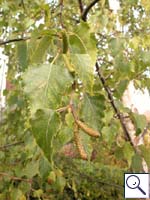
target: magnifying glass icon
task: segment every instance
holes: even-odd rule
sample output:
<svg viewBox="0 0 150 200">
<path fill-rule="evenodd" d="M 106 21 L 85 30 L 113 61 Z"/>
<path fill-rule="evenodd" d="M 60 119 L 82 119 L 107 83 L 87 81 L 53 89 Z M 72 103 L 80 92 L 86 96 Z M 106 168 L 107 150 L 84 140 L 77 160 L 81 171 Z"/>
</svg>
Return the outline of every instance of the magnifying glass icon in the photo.
<svg viewBox="0 0 150 200">
<path fill-rule="evenodd" d="M 140 187 L 140 180 L 138 176 L 134 175 L 130 175 L 126 180 L 126 184 L 128 188 L 132 189 L 136 189 L 140 190 L 141 193 L 145 195 L 146 195 L 145 191 Z"/>
</svg>

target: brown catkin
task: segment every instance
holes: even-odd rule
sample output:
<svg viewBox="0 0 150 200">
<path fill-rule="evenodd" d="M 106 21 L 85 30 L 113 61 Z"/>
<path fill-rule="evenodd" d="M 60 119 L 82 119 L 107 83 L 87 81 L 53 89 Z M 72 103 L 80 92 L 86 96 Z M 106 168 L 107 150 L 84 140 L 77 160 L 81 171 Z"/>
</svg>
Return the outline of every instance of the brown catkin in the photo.
<svg viewBox="0 0 150 200">
<path fill-rule="evenodd" d="M 85 124 L 79 120 L 76 120 L 76 122 L 78 125 L 84 132 L 93 137 L 99 137 L 100 135 L 101 134 L 97 131 L 96 131 L 89 127 Z"/>
<path fill-rule="evenodd" d="M 78 150 L 79 152 L 79 156 L 80 154 L 81 159 L 85 160 L 89 159 L 88 158 L 87 154 L 83 146 L 79 132 L 79 127 L 75 122 L 74 127 L 74 140 Z"/>
</svg>

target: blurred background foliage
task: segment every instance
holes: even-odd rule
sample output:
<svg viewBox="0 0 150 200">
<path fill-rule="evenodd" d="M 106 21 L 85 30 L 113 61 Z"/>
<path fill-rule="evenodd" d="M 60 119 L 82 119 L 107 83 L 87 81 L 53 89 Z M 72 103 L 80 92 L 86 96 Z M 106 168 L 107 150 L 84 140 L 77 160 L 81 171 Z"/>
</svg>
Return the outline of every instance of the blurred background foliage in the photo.
<svg viewBox="0 0 150 200">
<path fill-rule="evenodd" d="M 21 200 L 38 199 L 47 200 L 52 199 L 65 200 L 94 200 L 101 199 L 106 200 L 123 199 L 123 180 L 124 172 L 143 172 L 142 160 L 145 159 L 148 169 L 150 169 L 150 157 L 149 142 L 139 147 L 140 153 L 125 134 L 121 123 L 118 119 L 118 113 L 126 113 L 131 117 L 138 135 L 142 134 L 148 123 L 145 117 L 131 112 L 131 110 L 124 107 L 121 99 L 130 81 L 134 82 L 136 88 L 144 88 L 149 87 L 150 81 L 149 77 L 150 55 L 149 45 L 150 41 L 150 20 L 149 16 L 150 6 L 147 0 L 136 0 L 116 1 L 100 0 L 94 1 L 80 0 L 76 1 L 66 0 L 55 1 L 35 0 L 20 0 L 10 1 L 0 0 L 0 46 L 7 59 L 6 89 L 2 92 L 5 97 L 5 105 L 1 107 L 0 132 L 0 199 L 5 200 Z M 79 132 L 85 150 L 87 154 L 87 160 L 82 160 L 77 147 L 74 143 L 74 125 L 78 119 L 101 134 L 99 138 L 89 137 L 81 127 Z M 100 73 L 95 67 L 96 61 L 100 68 Z M 111 6 L 117 1 L 116 7 Z M 72 115 L 73 110 L 76 116 Z"/>
</svg>

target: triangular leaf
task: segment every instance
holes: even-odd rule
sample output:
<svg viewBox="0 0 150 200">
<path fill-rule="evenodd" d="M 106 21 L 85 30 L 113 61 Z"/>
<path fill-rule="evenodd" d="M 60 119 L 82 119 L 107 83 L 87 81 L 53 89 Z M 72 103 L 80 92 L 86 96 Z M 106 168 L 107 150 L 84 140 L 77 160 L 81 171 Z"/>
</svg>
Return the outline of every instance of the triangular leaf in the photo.
<svg viewBox="0 0 150 200">
<path fill-rule="evenodd" d="M 103 95 L 96 96 L 92 96 L 92 97 L 87 94 L 85 94 L 84 97 L 82 106 L 81 115 L 82 119 L 91 127 L 99 131 L 101 131 L 102 119 L 104 115 L 105 106 L 104 101 L 105 100 Z"/>
<path fill-rule="evenodd" d="M 97 53 L 96 42 L 94 34 L 92 33 L 91 32 L 90 28 L 87 23 L 83 22 L 81 22 L 77 28 L 75 32 L 76 33 L 71 33 L 69 37 L 69 44 L 71 57 L 71 61 L 74 66 L 75 70 L 76 71 L 78 75 L 80 80 L 82 81 L 84 86 L 88 91 L 88 92 L 92 93 L 92 90 L 94 82 L 94 68 L 97 56 Z"/>
<path fill-rule="evenodd" d="M 74 35 L 76 34 L 72 35 L 69 36 L 70 48 L 71 53 L 76 54 L 86 54 L 86 49 L 80 38 L 79 39 L 78 35 Z"/>
<path fill-rule="evenodd" d="M 135 113 L 132 113 L 132 116 L 134 124 L 136 128 L 136 134 L 138 135 L 143 132 L 145 127 L 146 127 L 147 123 L 146 118 L 144 115 L 140 115 Z"/>
<path fill-rule="evenodd" d="M 150 148 L 145 147 L 144 145 L 140 145 L 140 147 L 139 147 L 141 151 L 142 157 L 144 157 L 145 160 L 148 167 L 149 169 L 150 167 Z"/>
<path fill-rule="evenodd" d="M 131 165 L 133 170 L 136 172 L 140 172 L 142 168 L 142 159 L 140 155 L 139 154 L 135 154 L 132 158 L 132 165 Z"/>
<path fill-rule="evenodd" d="M 33 51 L 33 55 L 31 55 L 31 59 L 30 60 L 31 64 L 34 63 L 42 63 L 44 56 L 47 50 L 51 43 L 50 44 L 51 38 L 51 36 L 44 36 L 39 42 L 35 48 L 34 53 Z"/>
<path fill-rule="evenodd" d="M 58 114 L 52 111 L 50 112 L 45 112 L 42 110 L 38 110 L 35 115 L 34 119 L 31 120 L 32 130 L 32 131 L 37 143 L 43 151 L 45 156 L 46 156 L 49 161 L 51 161 L 52 157 L 53 149 L 53 142 L 54 138 L 56 135 L 59 129 L 60 122 Z"/>
<path fill-rule="evenodd" d="M 78 74 L 79 78 L 83 83 L 83 85 L 85 88 L 86 89 L 91 93 L 92 93 L 92 89 L 94 84 L 94 72 L 95 60 L 94 62 L 92 61 L 90 56 L 87 54 L 71 54 L 71 58 L 72 64 L 73 64 L 75 69 Z"/>
<path fill-rule="evenodd" d="M 38 108 L 44 108 L 42 107 L 52 108 L 56 109 L 61 103 L 61 99 L 65 93 L 67 89 L 71 84 L 72 80 L 72 77 L 66 68 L 61 64 L 57 65 L 53 65 L 49 64 L 50 65 L 42 65 L 35 68 L 30 68 L 24 75 L 25 88 L 25 92 L 30 95 L 32 102 L 33 107 L 34 105 L 34 110 Z"/>
<path fill-rule="evenodd" d="M 134 154 L 134 152 L 133 148 L 129 142 L 127 142 L 124 144 L 123 151 L 124 157 L 127 161 L 129 166 L 131 165 L 132 158 Z"/>
<path fill-rule="evenodd" d="M 88 53 L 91 58 L 94 63 L 96 61 L 97 53 L 96 42 L 97 44 L 95 37 L 93 33 L 92 34 L 90 28 L 88 24 L 82 21 L 78 27 L 77 28 L 76 33 L 80 39 L 86 50 L 87 53 L 87 55 Z"/>
</svg>

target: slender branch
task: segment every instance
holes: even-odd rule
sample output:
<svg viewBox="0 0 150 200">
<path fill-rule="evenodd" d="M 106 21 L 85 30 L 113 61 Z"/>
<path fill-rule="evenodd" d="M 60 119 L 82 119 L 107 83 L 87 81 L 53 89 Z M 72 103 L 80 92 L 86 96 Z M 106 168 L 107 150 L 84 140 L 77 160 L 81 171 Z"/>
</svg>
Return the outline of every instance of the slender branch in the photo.
<svg viewBox="0 0 150 200">
<path fill-rule="evenodd" d="M 145 135 L 146 135 L 150 127 L 150 124 L 148 123 L 141 134 L 140 135 L 139 139 L 143 138 L 144 136 Z"/>
<path fill-rule="evenodd" d="M 78 117 L 76 111 L 74 107 L 73 101 L 74 91 L 71 93 L 70 100 L 70 102 L 69 107 L 73 116 L 74 120 L 77 121 L 78 119 Z M 74 82 L 74 84 L 72 86 L 73 90 L 75 90 L 76 84 L 76 82 Z"/>
<path fill-rule="evenodd" d="M 78 119 L 78 117 L 74 108 L 73 104 L 70 104 L 70 106 L 71 112 L 75 121 L 75 123 Z"/>
<path fill-rule="evenodd" d="M 55 111 L 60 113 L 66 111 L 69 107 L 70 106 L 67 106 L 59 108 Z"/>
<path fill-rule="evenodd" d="M 81 15 L 82 15 L 84 8 L 83 10 L 83 5 L 82 0 L 78 0 L 80 11 Z"/>
<path fill-rule="evenodd" d="M 63 0 L 60 0 L 60 23 L 62 28 L 64 28 L 63 19 Z"/>
<path fill-rule="evenodd" d="M 111 187 L 115 187 L 116 189 L 123 190 L 124 186 L 123 185 L 119 185 L 115 183 L 107 182 L 103 181 L 99 179 L 97 181 L 96 179 L 96 183 L 106 185 Z M 95 182 L 95 181 L 94 177 L 93 179 L 92 176 L 88 176 L 87 174 L 82 173 L 78 171 L 79 175 L 83 178 L 87 178 L 89 181 L 90 182 Z"/>
<path fill-rule="evenodd" d="M 0 46 L 5 45 L 10 43 L 22 41 L 25 41 L 32 38 L 28 37 L 25 37 L 23 38 L 17 38 L 4 41 L 0 41 Z"/>
<path fill-rule="evenodd" d="M 18 141 L 20 142 L 16 142 L 11 144 L 7 144 L 3 146 L 0 146 L 0 150 L 3 150 L 13 146 L 19 145 L 25 143 L 22 141 Z"/>
<path fill-rule="evenodd" d="M 96 70 L 98 74 L 100 80 L 108 96 L 108 100 L 109 99 L 113 109 L 117 116 L 120 121 L 122 127 L 125 134 L 127 140 L 129 141 L 135 152 L 137 152 L 137 148 L 135 147 L 134 142 L 133 142 L 131 137 L 128 131 L 124 122 L 122 114 L 121 114 L 116 106 L 111 92 L 109 87 L 106 84 L 105 79 L 101 73 L 99 67 L 98 62 L 96 62 Z"/>
<path fill-rule="evenodd" d="M 80 176 L 80 177 L 88 180 L 89 182 L 99 184 L 106 185 L 111 187 L 115 187 L 117 189 L 121 190 L 125 187 L 123 185 L 117 184 L 114 182 L 108 182 L 104 181 L 99 178 L 95 178 L 94 176 L 87 175 L 86 173 L 82 172 L 81 173 L 81 169 L 80 171 L 75 164 L 71 163 L 72 162 L 71 160 L 67 160 L 68 164 L 66 168 L 64 169 L 70 170 L 70 168 L 75 169 L 75 173 Z"/>
<path fill-rule="evenodd" d="M 21 0 L 21 4 L 22 4 L 24 10 L 26 10 L 24 2 L 24 0 Z"/>
<path fill-rule="evenodd" d="M 16 38 L 4 41 L 0 40 L 0 46 L 5 45 L 10 43 L 24 41 L 29 40 L 32 38 L 30 37 L 23 37 L 21 38 Z M 59 38 L 60 36 L 57 34 L 53 34 L 51 35 Z M 41 39 L 42 37 L 43 36 L 39 36 L 38 38 L 37 36 L 37 39 Z"/>
<path fill-rule="evenodd" d="M 95 0 L 91 2 L 82 13 L 82 16 L 81 17 L 83 21 L 87 21 L 87 16 L 91 8 L 98 2 L 99 2 L 99 0 Z"/>
<path fill-rule="evenodd" d="M 12 180 L 21 181 L 26 182 L 31 184 L 32 182 L 32 180 L 30 179 L 26 179 L 18 177 L 12 176 L 7 173 L 3 172 L 0 172 L 0 176 L 7 176 L 8 177 Z"/>
</svg>

